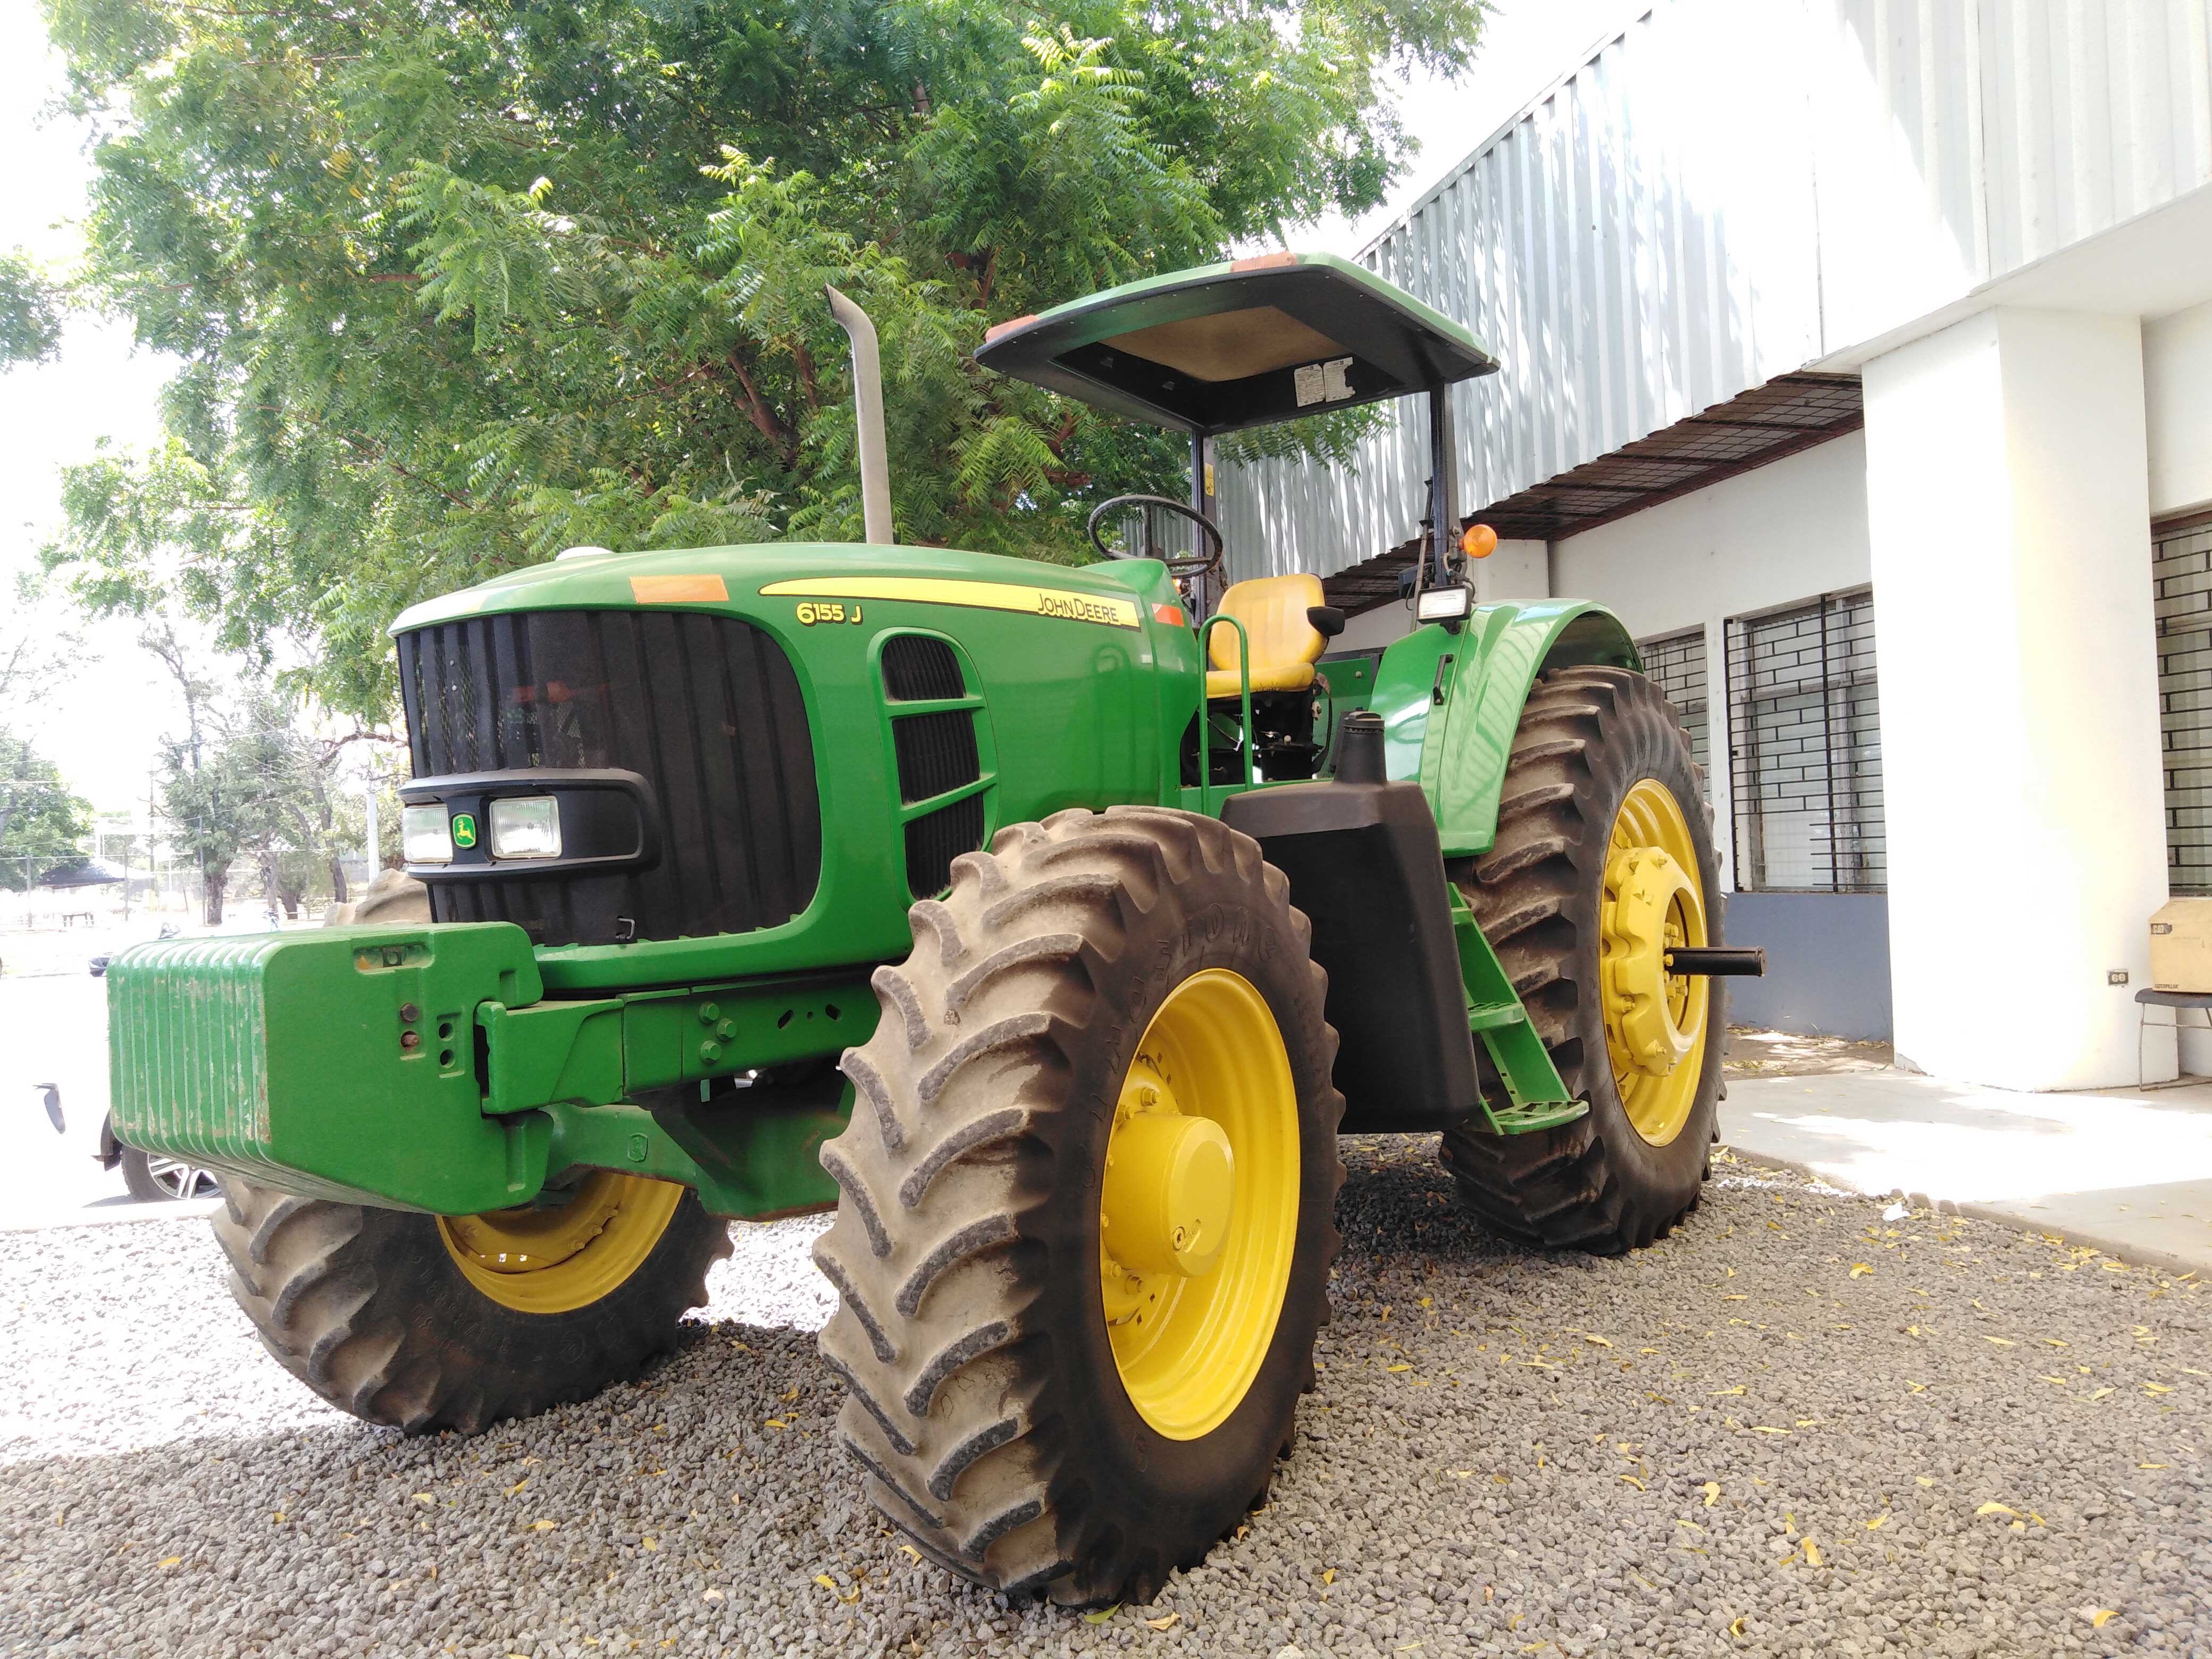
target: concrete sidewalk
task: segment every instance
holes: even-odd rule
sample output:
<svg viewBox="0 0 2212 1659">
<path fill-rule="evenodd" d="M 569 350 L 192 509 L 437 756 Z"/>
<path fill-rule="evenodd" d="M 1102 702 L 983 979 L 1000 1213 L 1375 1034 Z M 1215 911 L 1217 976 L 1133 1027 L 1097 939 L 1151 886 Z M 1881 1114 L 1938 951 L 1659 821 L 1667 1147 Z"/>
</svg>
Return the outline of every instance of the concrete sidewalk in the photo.
<svg viewBox="0 0 2212 1659">
<path fill-rule="evenodd" d="M 1939 1208 L 2005 1222 L 2103 1250 L 2126 1261 L 2212 1277 L 2212 1082 L 2163 1089 L 2057 1094 L 2016 1093 L 1885 1069 L 1844 1074 L 1731 1080 L 1721 1109 L 1721 1140 L 1744 1159 L 1806 1171 L 1838 1187 L 1876 1195 L 1899 1194 Z"/>
</svg>

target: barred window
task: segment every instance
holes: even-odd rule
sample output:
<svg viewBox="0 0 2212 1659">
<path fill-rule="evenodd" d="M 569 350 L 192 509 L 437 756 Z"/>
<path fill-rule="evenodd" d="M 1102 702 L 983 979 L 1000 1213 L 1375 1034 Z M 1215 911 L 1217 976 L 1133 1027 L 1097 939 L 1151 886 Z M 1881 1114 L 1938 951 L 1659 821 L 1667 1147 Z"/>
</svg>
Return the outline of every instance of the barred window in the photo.
<svg viewBox="0 0 2212 1659">
<path fill-rule="evenodd" d="M 1692 758 L 1707 777 L 1707 796 L 1711 799 L 1706 643 L 1703 628 L 1638 642 L 1646 675 L 1656 684 L 1677 714 L 1688 737 Z"/>
<path fill-rule="evenodd" d="M 1872 593 L 1862 588 L 1726 624 L 1736 870 L 1740 886 L 1747 890 L 1880 893 L 1887 889 L 1880 738 Z"/>
<path fill-rule="evenodd" d="M 2165 804 L 2170 892 L 2185 895 L 2212 894 L 2212 521 L 2153 532 L 2153 567 Z"/>
</svg>

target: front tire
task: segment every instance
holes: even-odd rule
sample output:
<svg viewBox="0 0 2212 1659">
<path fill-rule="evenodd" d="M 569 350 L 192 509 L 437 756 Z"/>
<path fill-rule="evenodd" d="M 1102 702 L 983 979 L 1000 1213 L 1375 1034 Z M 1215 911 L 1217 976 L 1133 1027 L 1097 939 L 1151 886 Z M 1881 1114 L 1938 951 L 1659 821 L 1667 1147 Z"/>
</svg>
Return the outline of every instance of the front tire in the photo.
<svg viewBox="0 0 2212 1659">
<path fill-rule="evenodd" d="M 1613 1255 L 1650 1244 L 1698 1201 L 1721 1085 L 1725 1006 L 1719 981 L 1664 975 L 1657 957 L 1666 943 L 1719 943 L 1719 884 L 1702 779 L 1671 706 L 1650 679 L 1626 670 L 1590 666 L 1545 674 L 1524 705 L 1503 787 L 1497 838 L 1490 853 L 1451 872 L 1547 1045 L 1571 1096 L 1589 1100 L 1585 1117 L 1553 1129 L 1500 1137 L 1465 1127 L 1444 1133 L 1441 1155 L 1465 1198 L 1490 1230 L 1520 1242 Z"/>
<path fill-rule="evenodd" d="M 1288 1450 L 1339 1238 L 1333 1222 L 1342 1099 L 1329 1081 L 1336 1037 L 1323 1018 L 1326 978 L 1310 958 L 1310 929 L 1255 842 L 1211 819 L 1161 809 L 1124 807 L 1013 827 L 956 862 L 951 894 L 913 908 L 914 954 L 875 978 L 884 1012 L 874 1037 L 843 1062 L 857 1089 L 853 1123 L 822 1155 L 843 1194 L 815 1257 L 841 1297 L 820 1352 L 850 1390 L 839 1424 L 874 1504 L 939 1564 L 1001 1592 L 1042 1591 L 1066 1604 L 1150 1600 L 1174 1568 L 1194 1564 L 1266 1493 L 1276 1459 Z"/>
<path fill-rule="evenodd" d="M 272 1356 L 323 1399 L 362 1419 L 416 1432 L 450 1428 L 471 1434 L 501 1419 L 526 1417 L 635 1377 L 652 1358 L 674 1347 L 683 1314 L 706 1301 L 705 1273 L 731 1249 L 726 1224 L 706 1214 L 690 1193 L 641 1177 L 605 1173 L 586 1177 L 570 1202 L 574 1234 L 598 1229 L 560 1261 L 534 1272 L 513 1259 L 534 1244 L 550 1257 L 573 1241 L 554 1232 L 566 1211 L 521 1211 L 451 1221 L 428 1215 L 301 1197 L 229 1179 L 214 1227 L 232 1265 L 231 1290 Z"/>
</svg>

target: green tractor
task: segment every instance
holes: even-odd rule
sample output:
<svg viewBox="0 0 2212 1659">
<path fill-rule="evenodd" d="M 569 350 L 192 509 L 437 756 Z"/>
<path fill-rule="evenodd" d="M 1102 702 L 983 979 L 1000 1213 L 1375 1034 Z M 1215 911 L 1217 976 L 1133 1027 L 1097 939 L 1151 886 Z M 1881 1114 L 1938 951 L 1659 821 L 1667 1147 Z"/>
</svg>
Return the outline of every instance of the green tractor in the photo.
<svg viewBox="0 0 2212 1659">
<path fill-rule="evenodd" d="M 842 295 L 830 299 L 854 341 L 867 541 L 617 555 L 585 549 L 412 609 L 393 624 L 415 777 L 404 789 L 407 884 L 379 888 L 342 927 L 139 946 L 109 969 L 115 1122 L 131 1144 L 223 1171 L 234 1290 L 273 1355 L 325 1400 L 373 1423 L 469 1431 L 591 1395 L 670 1347 L 735 1218 L 836 1208 L 815 1257 L 840 1297 L 820 1352 L 848 1390 L 840 1426 L 874 1502 L 931 1559 L 985 1585 L 1078 1603 L 1146 1598 L 1258 1504 L 1291 1438 L 1335 1253 L 1341 1131 L 1442 1132 L 1444 1162 L 1486 1224 L 1529 1243 L 1613 1252 L 1645 1244 L 1695 1204 L 1706 1170 L 1722 1061 L 1717 973 L 1756 971 L 1755 953 L 1725 950 L 1703 785 L 1676 720 L 1615 617 L 1581 602 L 1474 605 L 1465 565 L 1488 532 L 1456 523 L 1443 387 L 1497 367 L 1470 333 L 1363 269 L 1329 257 L 1273 255 L 1131 284 L 993 331 L 980 361 L 1064 394 L 1193 434 L 1194 503 L 1127 497 L 1092 519 L 1105 561 L 1079 569 L 892 543 L 872 330 Z M 1203 440 L 1214 434 L 1417 392 L 1428 394 L 1433 474 L 1407 635 L 1379 651 L 1326 653 L 1344 624 L 1310 574 L 1218 584 L 1222 539 L 1205 510 Z"/>
</svg>

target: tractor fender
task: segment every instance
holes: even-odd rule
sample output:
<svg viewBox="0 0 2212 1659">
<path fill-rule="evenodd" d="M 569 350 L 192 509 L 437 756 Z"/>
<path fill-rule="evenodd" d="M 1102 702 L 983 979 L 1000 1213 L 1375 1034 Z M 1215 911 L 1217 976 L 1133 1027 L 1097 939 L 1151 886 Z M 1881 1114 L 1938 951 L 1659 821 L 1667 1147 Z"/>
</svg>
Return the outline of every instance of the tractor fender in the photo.
<svg viewBox="0 0 2212 1659">
<path fill-rule="evenodd" d="M 1486 853 L 1495 839 L 1500 795 L 1508 760 L 1523 706 L 1539 673 L 1560 667 L 1597 664 L 1640 670 L 1641 659 L 1625 624 L 1606 607 L 1581 600 L 1543 600 L 1479 606 L 1458 631 L 1428 624 L 1388 647 L 1377 672 L 1373 707 L 1386 721 L 1386 769 L 1390 778 L 1419 781 L 1437 817 L 1443 855 L 1448 860 Z"/>
</svg>

